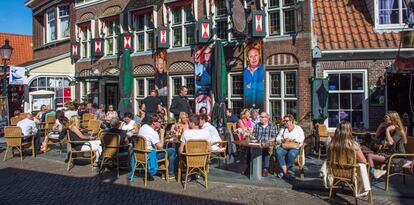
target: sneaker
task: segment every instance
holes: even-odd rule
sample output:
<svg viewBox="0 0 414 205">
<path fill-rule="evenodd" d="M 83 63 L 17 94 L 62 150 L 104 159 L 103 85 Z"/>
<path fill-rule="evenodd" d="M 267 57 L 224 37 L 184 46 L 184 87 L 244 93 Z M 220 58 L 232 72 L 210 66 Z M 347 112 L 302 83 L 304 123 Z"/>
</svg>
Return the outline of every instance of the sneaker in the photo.
<svg viewBox="0 0 414 205">
<path fill-rule="evenodd" d="M 262 171 L 262 175 L 263 177 L 267 177 L 268 175 L 268 169 L 266 168 L 265 167 Z"/>
<path fill-rule="evenodd" d="M 379 178 L 385 174 L 386 174 L 387 171 L 386 170 L 382 170 L 376 169 L 374 172 L 374 178 L 377 179 Z"/>
<path fill-rule="evenodd" d="M 284 176 L 283 172 L 279 172 L 281 173 L 278 173 L 277 177 L 279 178 L 283 178 Z"/>
</svg>

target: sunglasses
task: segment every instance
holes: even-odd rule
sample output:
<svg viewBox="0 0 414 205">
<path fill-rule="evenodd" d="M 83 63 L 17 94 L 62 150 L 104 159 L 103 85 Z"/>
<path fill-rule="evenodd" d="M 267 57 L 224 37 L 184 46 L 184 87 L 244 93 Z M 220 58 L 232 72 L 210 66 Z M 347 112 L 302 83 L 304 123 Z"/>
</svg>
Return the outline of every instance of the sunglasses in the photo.
<svg viewBox="0 0 414 205">
<path fill-rule="evenodd" d="M 267 116 L 260 116 L 260 118 L 267 118 Z"/>
<path fill-rule="evenodd" d="M 289 120 L 282 120 L 285 122 L 291 121 Z"/>
</svg>

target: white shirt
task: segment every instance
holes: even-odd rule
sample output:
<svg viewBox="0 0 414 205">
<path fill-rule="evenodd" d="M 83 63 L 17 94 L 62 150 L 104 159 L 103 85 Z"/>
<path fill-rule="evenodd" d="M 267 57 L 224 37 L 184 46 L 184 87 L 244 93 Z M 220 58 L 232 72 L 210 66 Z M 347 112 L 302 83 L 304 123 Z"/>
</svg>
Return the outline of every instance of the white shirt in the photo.
<svg viewBox="0 0 414 205">
<path fill-rule="evenodd" d="M 290 133 L 287 128 L 284 128 L 280 130 L 278 135 L 276 139 L 277 142 L 281 143 L 281 140 L 284 139 L 289 139 L 294 140 L 294 141 L 299 143 L 299 147 L 302 146 L 303 143 L 305 138 L 304 133 L 301 127 L 297 125 L 294 125 L 294 127 L 292 131 Z"/>
<path fill-rule="evenodd" d="M 133 130 L 135 125 L 135 121 L 133 120 L 131 120 L 127 125 L 124 121 L 122 124 L 122 128 L 121 128 L 122 130 L 131 131 Z"/>
<path fill-rule="evenodd" d="M 205 140 L 209 141 L 209 132 L 205 130 L 201 129 L 192 129 L 184 131 L 184 132 L 181 137 L 181 143 L 185 143 L 184 144 L 189 140 L 195 139 L 200 140 Z"/>
<path fill-rule="evenodd" d="M 221 139 L 219 134 L 216 128 L 213 126 L 208 122 L 206 122 L 205 124 L 204 122 L 204 126 L 203 124 L 202 130 L 206 130 L 209 134 L 209 139 L 207 140 L 211 143 L 216 142 L 221 142 Z"/>
<path fill-rule="evenodd" d="M 70 120 L 72 116 L 78 116 L 78 111 L 74 110 L 67 110 L 69 111 L 65 111 L 64 115 L 66 118 Z"/>
<path fill-rule="evenodd" d="M 31 134 L 37 134 L 38 130 L 36 126 L 36 123 L 32 120 L 25 118 L 17 123 L 17 126 L 21 128 L 22 130 L 23 135 L 26 139 Z"/>
<path fill-rule="evenodd" d="M 138 135 L 146 138 L 147 148 L 149 150 L 153 150 L 156 144 L 160 142 L 160 138 L 159 135 L 153 128 L 146 124 L 144 124 L 140 129 Z"/>
</svg>

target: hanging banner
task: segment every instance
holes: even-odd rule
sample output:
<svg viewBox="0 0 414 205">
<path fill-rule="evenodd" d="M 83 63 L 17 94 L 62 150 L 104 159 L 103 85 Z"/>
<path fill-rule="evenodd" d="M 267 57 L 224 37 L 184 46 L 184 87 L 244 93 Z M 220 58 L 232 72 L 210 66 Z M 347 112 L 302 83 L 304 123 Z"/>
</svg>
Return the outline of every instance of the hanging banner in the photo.
<svg viewBox="0 0 414 205">
<path fill-rule="evenodd" d="M 1 96 L 0 97 L 0 127 L 3 128 L 8 125 L 9 120 L 9 112 L 8 101 L 7 97 Z"/>
<path fill-rule="evenodd" d="M 260 109 L 262 112 L 264 109 L 264 82 L 265 70 L 263 62 L 263 42 L 260 40 L 255 40 L 244 44 L 244 61 L 245 65 L 244 74 L 244 107 L 249 108 Z"/>
<path fill-rule="evenodd" d="M 207 109 L 207 113 L 211 118 L 212 106 L 211 92 L 212 78 L 212 61 L 211 57 L 212 53 L 212 48 L 213 44 L 209 45 L 204 45 L 196 47 L 194 53 L 194 59 L 195 65 L 194 72 L 195 78 L 194 76 L 195 82 L 195 92 L 196 98 L 195 102 L 196 110 L 196 114 L 199 114 L 200 109 L 204 107 Z"/>
<path fill-rule="evenodd" d="M 167 54 L 166 50 L 159 50 L 156 55 L 155 60 L 155 88 L 158 92 L 158 95 L 162 103 L 162 106 L 166 107 L 167 106 L 168 86 L 168 75 L 167 58 Z"/>
<path fill-rule="evenodd" d="M 329 92 L 328 94 L 329 79 L 327 78 L 321 79 L 323 78 L 312 78 L 311 91 L 312 107 L 312 120 L 318 122 L 323 122 L 328 116 L 328 100 Z"/>
<path fill-rule="evenodd" d="M 16 67 L 12 66 L 10 67 L 9 84 L 12 85 L 23 85 L 28 83 L 26 73 L 26 68 L 24 67 Z"/>
</svg>

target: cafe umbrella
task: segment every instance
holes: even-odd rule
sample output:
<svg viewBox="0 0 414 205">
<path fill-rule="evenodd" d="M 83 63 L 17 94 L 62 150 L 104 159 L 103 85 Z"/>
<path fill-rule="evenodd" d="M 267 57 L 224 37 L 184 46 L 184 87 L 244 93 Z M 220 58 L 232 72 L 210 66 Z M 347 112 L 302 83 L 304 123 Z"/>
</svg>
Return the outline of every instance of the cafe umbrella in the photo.
<svg viewBox="0 0 414 205">
<path fill-rule="evenodd" d="M 226 111 L 225 100 L 227 93 L 226 87 L 227 83 L 227 75 L 225 59 L 224 54 L 224 50 L 221 41 L 216 41 L 215 44 L 213 63 L 212 79 L 212 90 L 214 98 L 214 101 L 212 123 L 219 129 L 226 126 Z"/>
<path fill-rule="evenodd" d="M 120 73 L 120 99 L 119 110 L 122 114 L 126 112 L 132 112 L 131 93 L 132 93 L 133 81 L 133 75 L 131 63 L 130 51 L 129 49 L 125 49 L 123 55 L 122 63 Z"/>
</svg>

